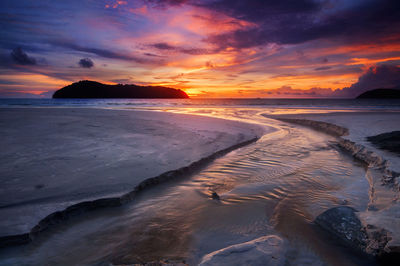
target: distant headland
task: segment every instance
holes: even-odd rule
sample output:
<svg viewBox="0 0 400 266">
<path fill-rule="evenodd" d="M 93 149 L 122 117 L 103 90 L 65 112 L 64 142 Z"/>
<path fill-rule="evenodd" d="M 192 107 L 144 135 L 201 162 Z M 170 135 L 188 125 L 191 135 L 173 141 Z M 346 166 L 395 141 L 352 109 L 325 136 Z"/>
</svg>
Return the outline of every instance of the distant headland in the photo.
<svg viewBox="0 0 400 266">
<path fill-rule="evenodd" d="M 53 98 L 190 98 L 184 91 L 167 87 L 159 86 L 142 86 L 131 84 L 108 85 L 93 81 L 83 80 L 64 87 L 58 90 L 53 94 Z"/>
<path fill-rule="evenodd" d="M 355 98 L 360 99 L 369 99 L 373 98 L 380 99 L 388 99 L 392 98 L 395 99 L 399 99 L 400 97 L 400 89 L 395 89 L 379 88 L 381 89 L 376 89 L 368 91 L 367 91 Z"/>
</svg>

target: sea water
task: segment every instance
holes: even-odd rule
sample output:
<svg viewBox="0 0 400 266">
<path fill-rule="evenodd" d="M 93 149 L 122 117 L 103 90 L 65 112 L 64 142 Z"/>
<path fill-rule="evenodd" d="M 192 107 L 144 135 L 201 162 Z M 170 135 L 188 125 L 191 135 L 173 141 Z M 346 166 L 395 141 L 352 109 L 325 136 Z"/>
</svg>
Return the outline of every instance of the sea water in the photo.
<svg viewBox="0 0 400 266">
<path fill-rule="evenodd" d="M 351 109 L 360 110 L 382 110 L 393 109 L 400 110 L 400 99 L 275 99 L 253 98 L 249 99 L 237 98 L 226 99 L 228 98 L 214 98 L 206 99 L 202 98 L 184 99 L 62 99 L 40 98 L 4 98 L 0 100 L 0 107 L 21 107 L 25 106 L 36 107 L 43 107 L 47 106 L 52 107 L 62 106 L 69 107 L 157 107 L 215 107 L 219 106 L 230 107 L 254 107 L 277 108 L 302 109 L 306 108 L 317 109 L 334 109 L 347 110 Z"/>
</svg>

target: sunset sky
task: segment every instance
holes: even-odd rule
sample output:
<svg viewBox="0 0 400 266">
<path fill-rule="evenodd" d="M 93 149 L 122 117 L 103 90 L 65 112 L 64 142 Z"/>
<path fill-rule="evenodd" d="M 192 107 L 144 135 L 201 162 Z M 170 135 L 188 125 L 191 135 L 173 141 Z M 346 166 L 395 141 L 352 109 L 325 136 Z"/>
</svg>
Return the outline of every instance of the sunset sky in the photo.
<svg viewBox="0 0 400 266">
<path fill-rule="evenodd" d="M 353 97 L 366 90 L 381 87 L 400 87 L 400 0 L 266 0 L 262 1 L 216 0 L 146 0 L 119 1 L 85 0 L 56 1 L 52 0 L 1 0 L 0 8 L 0 97 L 25 97 L 34 96 L 50 97 L 53 91 L 78 80 L 89 79 L 111 84 L 120 83 L 132 83 L 142 85 L 162 85 L 182 89 L 194 97 Z"/>
</svg>

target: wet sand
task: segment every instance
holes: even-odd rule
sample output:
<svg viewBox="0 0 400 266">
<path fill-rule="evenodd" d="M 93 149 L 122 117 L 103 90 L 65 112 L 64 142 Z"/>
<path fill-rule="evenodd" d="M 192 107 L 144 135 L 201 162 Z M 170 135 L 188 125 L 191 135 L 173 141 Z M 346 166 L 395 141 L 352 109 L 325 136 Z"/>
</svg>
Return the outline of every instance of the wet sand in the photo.
<svg viewBox="0 0 400 266">
<path fill-rule="evenodd" d="M 262 135 L 262 129 L 254 125 L 219 119 L 159 112 L 81 108 L 1 108 L 0 113 L 0 171 L 0 214 L 3 218 L 0 223 L 0 236 L 26 233 L 43 218 L 49 214 L 82 201 L 118 196 L 128 192 L 144 180 L 161 174 L 165 172 L 183 167 L 219 151 Z"/>
</svg>

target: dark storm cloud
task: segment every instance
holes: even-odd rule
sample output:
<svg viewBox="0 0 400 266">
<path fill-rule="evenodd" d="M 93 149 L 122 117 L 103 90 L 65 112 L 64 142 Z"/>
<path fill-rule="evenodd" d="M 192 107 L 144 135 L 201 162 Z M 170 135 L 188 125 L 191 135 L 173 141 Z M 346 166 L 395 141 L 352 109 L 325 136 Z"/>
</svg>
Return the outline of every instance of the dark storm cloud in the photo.
<svg viewBox="0 0 400 266">
<path fill-rule="evenodd" d="M 21 47 L 17 47 L 19 48 L 15 48 L 11 53 L 11 57 L 15 63 L 22 65 L 36 65 L 37 63 L 35 58 L 31 57 L 30 57 L 23 51 Z"/>
<path fill-rule="evenodd" d="M 324 38 L 342 38 L 354 42 L 358 42 L 391 35 L 400 32 L 400 1 L 394 0 L 382 0 L 362 1 L 347 7 L 336 7 L 333 1 L 289 0 L 273 1 L 269 0 L 263 1 L 251 0 L 247 1 L 233 0 L 221 0 L 202 5 L 203 6 L 226 14 L 233 17 L 255 23 L 255 27 L 241 29 L 227 33 L 208 36 L 205 40 L 223 48 L 229 47 L 244 48 L 256 46 L 267 43 L 290 44 L 297 44 L 312 40 Z"/>
<path fill-rule="evenodd" d="M 79 67 L 86 68 L 92 68 L 94 65 L 93 61 L 89 58 L 84 58 L 80 59 L 78 63 L 81 66 Z"/>
<path fill-rule="evenodd" d="M 335 91 L 335 95 L 349 97 L 355 97 L 366 91 L 379 88 L 400 88 L 400 67 L 393 65 L 381 65 L 376 67 L 370 67 L 366 73 L 360 76 L 357 82 L 348 87 Z"/>
</svg>

